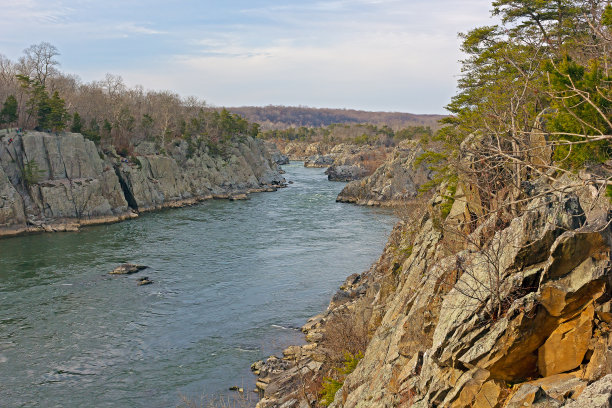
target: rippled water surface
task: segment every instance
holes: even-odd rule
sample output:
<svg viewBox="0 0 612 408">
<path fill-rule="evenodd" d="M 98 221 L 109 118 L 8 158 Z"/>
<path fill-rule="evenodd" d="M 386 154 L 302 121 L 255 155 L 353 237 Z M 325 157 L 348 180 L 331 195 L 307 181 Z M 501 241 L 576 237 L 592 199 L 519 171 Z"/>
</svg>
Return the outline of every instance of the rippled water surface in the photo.
<svg viewBox="0 0 612 408">
<path fill-rule="evenodd" d="M 250 390 L 255 386 L 249 367 L 253 361 L 281 351 L 287 345 L 302 341 L 298 328 L 309 317 L 322 311 L 337 287 L 348 274 L 365 271 L 380 254 L 393 222 L 393 215 L 382 210 L 335 203 L 335 197 L 345 184 L 327 182 L 322 169 L 304 169 L 299 162 L 286 166 L 286 178 L 295 183 L 275 193 L 253 194 L 248 202 L 208 201 L 196 206 L 143 215 L 136 220 L 85 229 L 78 233 L 47 234 L 0 240 L 0 407 L 174 407 L 183 395 L 197 400 L 201 395 L 219 395 L 235 384 Z M 108 276 L 108 271 L 125 261 L 145 264 L 151 268 L 130 276 Z M 138 287 L 135 279 L 147 275 L 155 284 Z"/>
</svg>

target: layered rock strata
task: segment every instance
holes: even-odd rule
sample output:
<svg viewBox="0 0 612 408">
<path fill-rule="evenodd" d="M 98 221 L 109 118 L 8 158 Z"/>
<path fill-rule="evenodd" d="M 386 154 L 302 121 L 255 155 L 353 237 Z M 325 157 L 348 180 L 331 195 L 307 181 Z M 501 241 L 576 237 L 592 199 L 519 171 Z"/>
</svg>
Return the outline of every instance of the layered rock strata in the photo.
<svg viewBox="0 0 612 408">
<path fill-rule="evenodd" d="M 13 133 L 4 134 L 0 139 L 0 236 L 10 236 L 22 233 L 44 231 L 73 231 L 84 225 L 114 222 L 136 217 L 138 212 L 190 204 L 212 197 L 226 198 L 250 192 L 271 190 L 283 184 L 284 180 L 262 143 L 250 138 L 234 145 L 222 156 L 211 156 L 205 146 L 190 152 L 185 141 L 173 145 L 168 154 L 139 154 L 130 160 L 114 155 L 103 155 L 93 143 L 76 133 L 51 134 L 39 132 Z"/>
</svg>

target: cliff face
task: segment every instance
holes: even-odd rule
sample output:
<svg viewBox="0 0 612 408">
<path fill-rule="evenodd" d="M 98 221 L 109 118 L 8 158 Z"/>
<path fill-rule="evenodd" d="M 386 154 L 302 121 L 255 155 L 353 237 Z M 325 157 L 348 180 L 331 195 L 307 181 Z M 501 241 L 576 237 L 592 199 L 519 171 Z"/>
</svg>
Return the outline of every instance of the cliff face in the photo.
<svg viewBox="0 0 612 408">
<path fill-rule="evenodd" d="M 577 399 L 587 386 L 612 372 L 610 302 L 612 283 L 610 268 L 610 252 L 612 237 L 608 213 L 587 222 L 582 206 L 589 207 L 587 190 L 581 203 L 578 192 L 551 193 L 533 201 L 524 214 L 496 233 L 486 245 L 467 239 L 463 249 L 456 252 L 448 251 L 449 232 L 438 233 L 431 219 L 425 220 L 413 244 L 413 252 L 398 270 L 398 285 L 385 308 L 386 312 L 355 372 L 348 376 L 333 406 L 393 406 L 399 403 L 408 406 L 447 406 L 451 407 L 526 406 L 545 402 L 551 406 L 559 406 Z M 475 231 L 471 238 L 482 237 L 482 231 Z M 456 207 L 466 206 L 465 202 L 456 201 Z"/>
<path fill-rule="evenodd" d="M 337 201 L 342 202 L 354 203 L 362 205 L 375 205 L 391 206 L 404 203 L 417 195 L 419 187 L 431 179 L 434 174 L 423 164 L 416 165 L 415 161 L 424 152 L 417 142 L 402 142 L 391 154 L 389 158 L 368 177 L 348 183 L 338 196 Z"/>
<path fill-rule="evenodd" d="M 187 144 L 183 142 L 174 147 L 167 155 L 137 155 L 137 163 L 129 163 L 117 156 L 111 157 L 99 153 L 94 143 L 77 134 L 68 133 L 59 135 L 27 131 L 25 134 L 9 133 L 0 138 L 0 236 L 8 236 L 26 232 L 66 230 L 74 230 L 83 225 L 113 222 L 137 216 L 137 212 L 172 206 L 190 204 L 215 195 L 221 197 L 274 188 L 284 181 L 262 143 L 249 138 L 233 147 L 222 157 L 211 157 L 206 148 L 196 149 L 189 154 Z"/>
<path fill-rule="evenodd" d="M 333 299 L 328 310 L 305 325 L 308 345 L 285 350 L 284 367 L 274 360 L 256 367 L 261 376 L 259 386 L 266 391 L 259 407 L 295 407 L 308 406 L 322 397 L 314 391 L 325 375 L 335 377 L 343 385 L 335 395 L 332 407 L 557 407 L 561 406 L 610 407 L 612 403 L 612 277 L 610 255 L 612 245 L 611 210 L 608 198 L 596 199 L 597 191 L 594 187 L 569 188 L 570 183 L 559 182 L 554 191 L 541 179 L 532 186 L 530 203 L 520 216 L 504 223 L 493 213 L 474 230 L 464 228 L 478 203 L 458 195 L 446 221 L 439 220 L 440 197 L 431 200 L 428 210 L 397 226 L 381 258 L 368 272 L 350 277 Z M 347 329 L 340 316 L 349 316 L 352 327 L 363 326 L 361 333 L 355 331 L 341 343 L 348 344 L 359 336 L 363 336 L 364 354 L 350 375 L 338 375 L 333 366 L 342 367 L 342 361 L 331 357 L 338 342 L 331 341 Z"/>
</svg>

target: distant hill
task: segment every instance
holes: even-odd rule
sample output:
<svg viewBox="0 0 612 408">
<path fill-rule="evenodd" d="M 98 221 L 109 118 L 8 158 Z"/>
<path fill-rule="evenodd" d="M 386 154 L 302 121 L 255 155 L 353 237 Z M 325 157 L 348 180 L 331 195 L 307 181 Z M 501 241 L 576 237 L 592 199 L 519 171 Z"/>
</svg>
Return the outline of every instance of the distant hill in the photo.
<svg viewBox="0 0 612 408">
<path fill-rule="evenodd" d="M 428 126 L 435 130 L 440 127 L 438 122 L 445 115 L 429 114 L 417 114 L 394 112 L 375 112 L 345 109 L 315 108 L 303 107 L 271 106 L 261 107 L 231 107 L 225 108 L 233 113 L 241 115 L 249 121 L 259 123 L 263 130 L 278 130 L 293 127 L 322 127 L 337 123 L 353 124 L 364 123 L 369 123 L 377 125 L 386 125 L 396 130 L 410 126 Z"/>
</svg>

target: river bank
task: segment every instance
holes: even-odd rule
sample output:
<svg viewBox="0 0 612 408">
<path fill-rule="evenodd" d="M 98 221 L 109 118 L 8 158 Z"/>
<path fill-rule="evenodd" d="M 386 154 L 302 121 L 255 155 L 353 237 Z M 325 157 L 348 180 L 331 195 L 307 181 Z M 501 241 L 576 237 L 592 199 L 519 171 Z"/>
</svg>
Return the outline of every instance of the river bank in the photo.
<svg viewBox="0 0 612 408">
<path fill-rule="evenodd" d="M 271 158 L 263 143 L 250 137 L 244 137 L 228 147 L 224 153 L 214 153 L 205 145 L 191 146 L 185 140 L 175 142 L 167 146 L 168 151 L 156 149 L 153 143 L 142 143 L 136 146 L 131 156 L 119 155 L 112 149 L 104 151 L 78 133 L 58 133 L 4 131 L 0 136 L 0 237 L 5 237 L 38 232 L 74 231 L 83 226 L 117 222 L 137 217 L 139 213 L 189 205 L 213 198 L 245 199 L 247 194 L 274 190 L 285 185 L 278 166 Z"/>
<path fill-rule="evenodd" d="M 322 310 L 338 285 L 353 269 L 365 269 L 376 259 L 394 222 L 393 213 L 381 209 L 344 206 L 334 201 L 344 183 L 328 183 L 322 170 L 304 168 L 301 162 L 284 166 L 286 179 L 294 183 L 272 194 L 252 194 L 248 201 L 209 200 L 189 207 L 151 212 L 121 223 L 88 227 L 74 233 L 26 235 L 0 241 L 0 289 L 3 307 L 0 336 L 0 398 L 6 406 L 70 405 L 157 407 L 177 406 L 182 395 L 199 402 L 202 396 L 234 395 L 229 386 L 240 386 L 255 399 L 255 380 L 249 369 L 251 362 L 281 351 L 284 347 L 301 342 L 304 335 L 297 329 L 310 316 Z M 130 276 L 112 276 L 107 273 L 123 261 L 146 265 L 150 268 Z M 155 283 L 139 287 L 136 280 L 146 275 Z"/>
<path fill-rule="evenodd" d="M 583 183 L 579 176 L 567 175 L 551 183 L 545 176 L 529 181 L 523 211 L 514 217 L 496 212 L 482 214 L 483 203 L 471 185 L 441 186 L 431 199 L 394 188 L 394 179 L 403 180 L 399 185 L 415 190 L 414 153 L 392 157 L 369 178 L 347 184 L 337 199 L 376 207 L 400 203 L 401 222 L 395 227 L 379 260 L 367 271 L 350 275 L 332 298 L 326 310 L 311 317 L 302 328 L 308 344 L 287 347 L 282 354 L 253 364 L 263 396 L 257 408 L 296 408 L 316 406 L 345 407 L 496 407 L 513 408 L 521 406 L 556 407 L 610 407 L 612 391 L 612 279 L 610 255 L 612 246 L 612 211 L 609 199 L 594 185 Z M 352 200 L 342 198 L 352 193 Z"/>
</svg>

